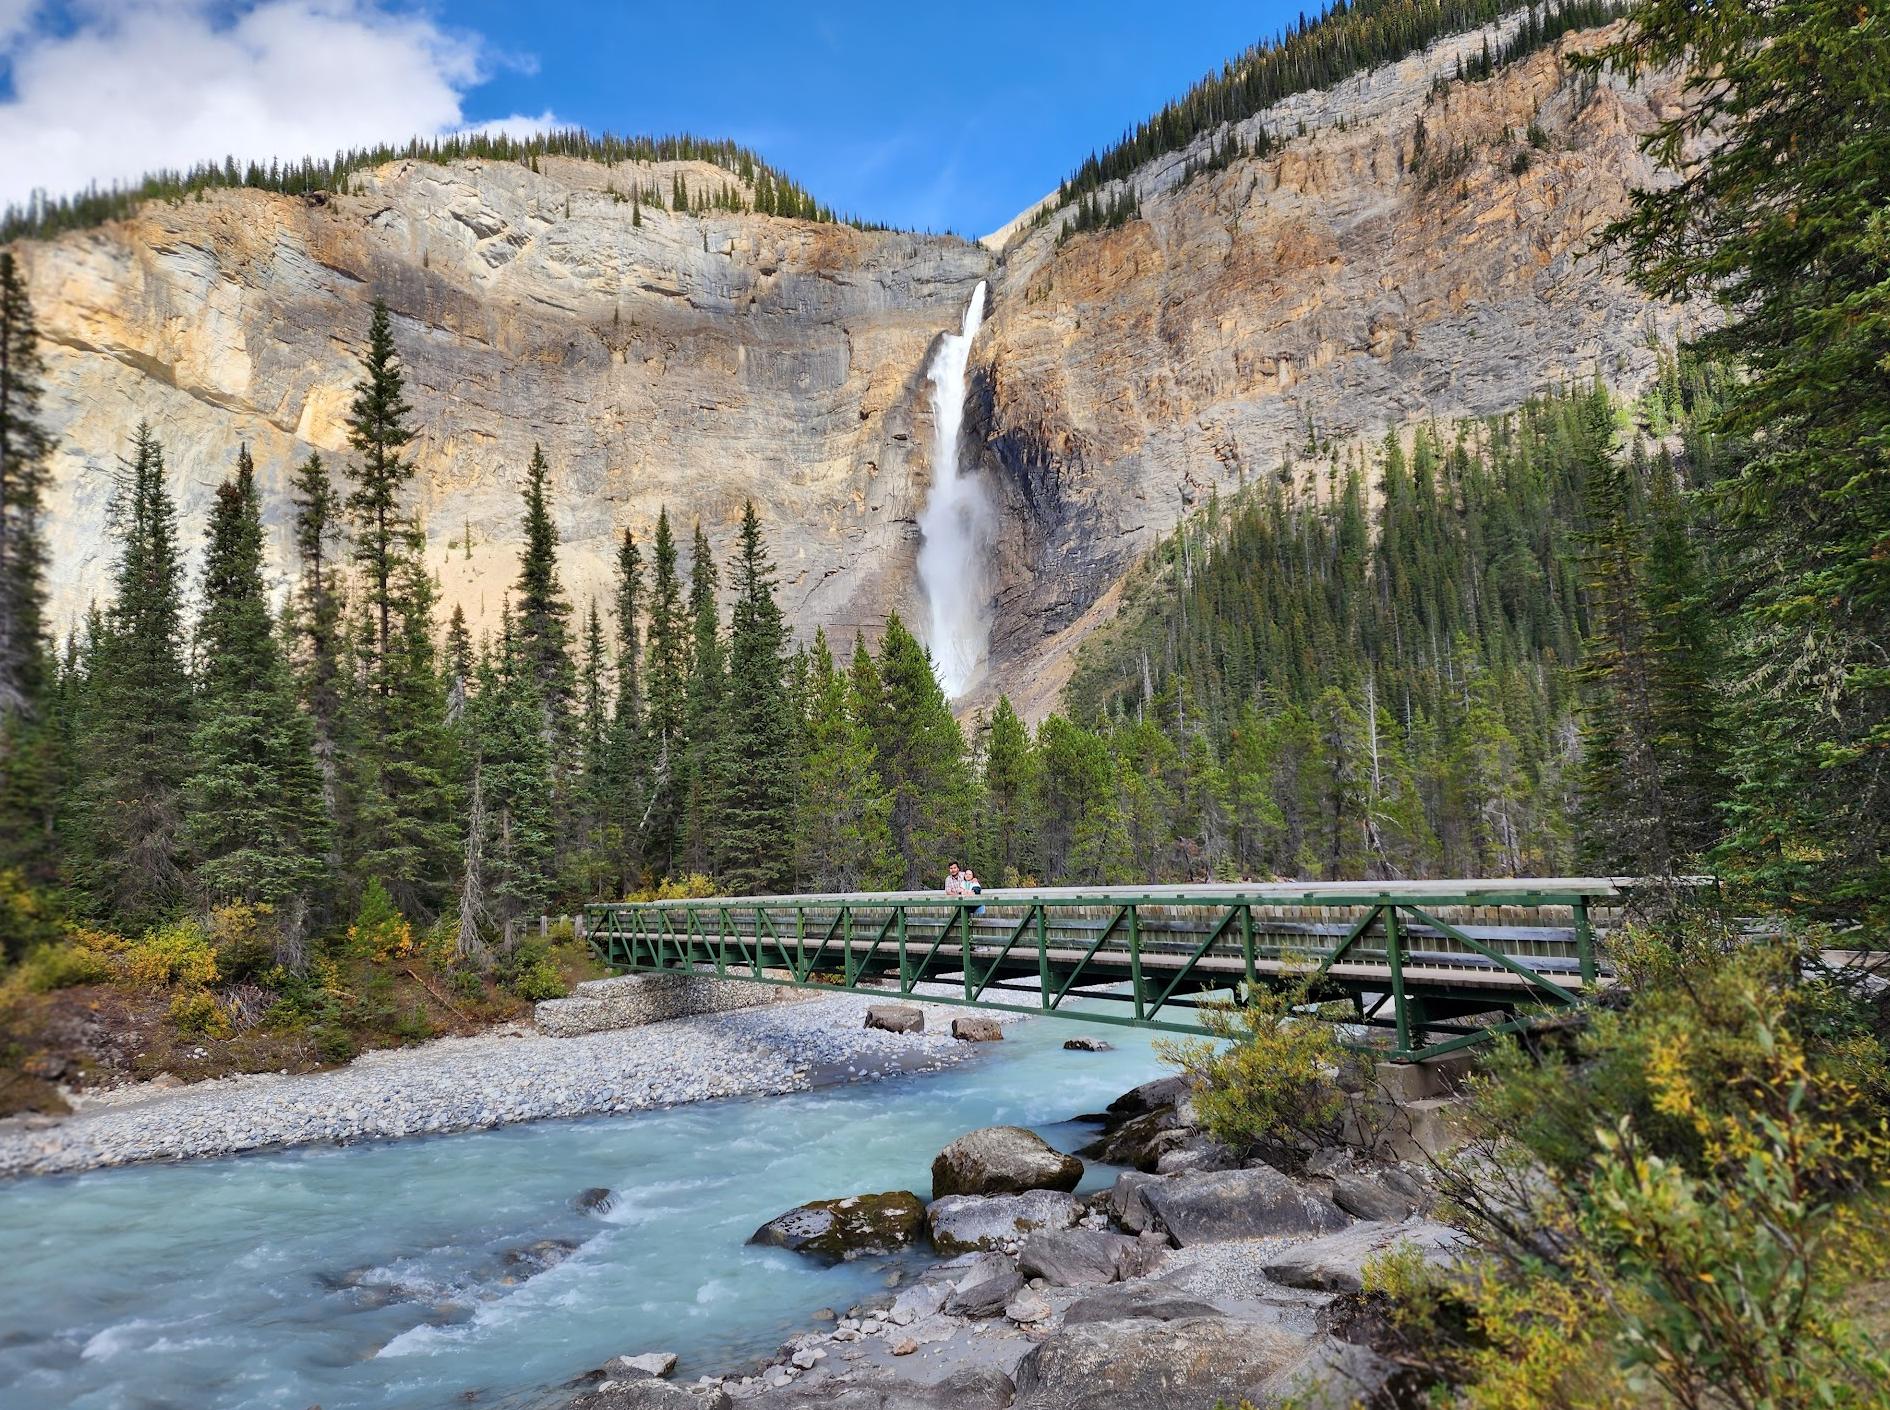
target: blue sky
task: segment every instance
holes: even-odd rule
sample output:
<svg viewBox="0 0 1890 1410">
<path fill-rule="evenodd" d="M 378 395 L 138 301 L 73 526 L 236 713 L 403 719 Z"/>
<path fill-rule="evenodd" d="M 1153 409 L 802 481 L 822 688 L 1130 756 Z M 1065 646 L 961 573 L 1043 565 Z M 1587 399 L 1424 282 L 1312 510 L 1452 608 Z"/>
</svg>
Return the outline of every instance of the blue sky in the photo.
<svg viewBox="0 0 1890 1410">
<path fill-rule="evenodd" d="M 19 200 L 35 185 L 62 191 L 220 153 L 286 156 L 497 121 L 521 129 L 552 122 L 630 133 L 686 130 L 748 143 L 839 209 L 890 223 L 979 234 L 1006 222 L 1082 159 L 1214 67 L 1299 13 L 1281 3 L 987 3 L 969 0 L 947 7 L 896 3 L 615 3 L 575 0 L 544 7 L 503 0 L 0 0 L 0 149 L 24 156 L 0 177 L 0 200 Z"/>
</svg>

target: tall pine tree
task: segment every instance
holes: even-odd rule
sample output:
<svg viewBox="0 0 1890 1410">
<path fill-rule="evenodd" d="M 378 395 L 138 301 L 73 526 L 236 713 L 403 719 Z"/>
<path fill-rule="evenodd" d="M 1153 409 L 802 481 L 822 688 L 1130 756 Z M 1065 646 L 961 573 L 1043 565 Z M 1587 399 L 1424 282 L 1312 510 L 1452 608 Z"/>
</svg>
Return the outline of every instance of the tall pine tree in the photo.
<svg viewBox="0 0 1890 1410">
<path fill-rule="evenodd" d="M 76 749 L 87 770 L 80 787 L 74 847 L 81 885 L 94 905 L 122 924 L 136 926 L 156 922 L 187 897 L 187 878 L 181 853 L 182 787 L 190 759 L 193 700 L 184 657 L 184 583 L 174 503 L 168 487 L 162 448 L 148 424 L 140 423 L 115 492 L 110 524 L 118 545 L 113 577 L 115 596 L 91 644 L 86 705 Z"/>
<path fill-rule="evenodd" d="M 738 555 L 733 569 L 735 596 L 731 619 L 720 803 L 725 812 L 720 851 L 725 888 L 738 894 L 772 894 L 789 888 L 793 872 L 793 822 L 797 781 L 793 776 L 793 724 L 786 684 L 786 628 L 774 591 L 776 581 L 752 500 L 745 505 Z"/>
<path fill-rule="evenodd" d="M 189 775 L 184 787 L 184 843 L 196 867 L 197 886 L 210 901 L 243 901 L 288 907 L 284 919 L 297 928 L 308 896 L 326 870 L 329 833 L 309 716 L 298 706 L 294 682 L 277 638 L 264 576 L 262 525 L 253 464 L 246 444 L 240 451 L 235 474 L 219 486 L 207 530 L 195 653 L 201 669 Z"/>
</svg>

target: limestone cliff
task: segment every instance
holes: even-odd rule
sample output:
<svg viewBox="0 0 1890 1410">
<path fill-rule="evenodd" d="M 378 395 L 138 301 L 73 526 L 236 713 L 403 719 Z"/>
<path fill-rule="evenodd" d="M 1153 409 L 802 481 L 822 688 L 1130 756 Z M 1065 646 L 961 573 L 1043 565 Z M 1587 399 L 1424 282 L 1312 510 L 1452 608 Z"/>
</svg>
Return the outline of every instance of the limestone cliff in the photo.
<svg viewBox="0 0 1890 1410">
<path fill-rule="evenodd" d="M 769 524 L 795 626 L 874 634 L 892 607 L 922 622 L 915 584 L 916 519 L 929 479 L 923 365 L 935 336 L 956 326 L 975 281 L 990 279 L 992 312 L 973 348 L 969 439 L 1002 505 L 992 676 L 971 701 L 1006 687 L 1039 714 L 1064 680 L 1070 648 L 1105 613 L 1121 571 L 1209 490 L 1280 472 L 1306 440 L 1375 439 L 1411 419 L 1493 413 L 1570 378 L 1638 383 L 1672 326 L 1590 251 L 1594 234 L 1652 174 L 1633 146 L 1668 89 L 1576 81 L 1545 51 L 1477 83 L 1434 83 L 1483 42 L 1470 34 L 1323 92 L 1297 96 L 1242 127 L 1288 139 L 1278 150 L 1184 181 L 1190 151 L 1163 157 L 1135 175 L 1143 217 L 1115 230 L 1058 238 L 1068 212 L 1015 223 L 984 244 L 745 215 L 631 214 L 630 187 L 728 179 L 715 167 L 394 163 L 356 178 L 350 194 L 306 199 L 237 190 L 142 210 L 135 219 L 20 247 L 48 343 L 51 421 L 61 441 L 53 515 L 56 611 L 69 619 L 104 583 L 103 515 L 115 456 L 142 415 L 165 440 L 193 545 L 212 489 L 246 439 L 256 457 L 286 566 L 286 474 L 313 447 L 347 462 L 344 419 L 371 298 L 387 298 L 411 372 L 420 508 L 446 598 L 489 622 L 515 577 L 517 489 L 534 440 L 546 446 L 573 597 L 607 597 L 613 538 L 626 525 L 646 535 L 663 503 L 683 525 L 699 517 L 722 552 L 748 496 Z"/>
</svg>

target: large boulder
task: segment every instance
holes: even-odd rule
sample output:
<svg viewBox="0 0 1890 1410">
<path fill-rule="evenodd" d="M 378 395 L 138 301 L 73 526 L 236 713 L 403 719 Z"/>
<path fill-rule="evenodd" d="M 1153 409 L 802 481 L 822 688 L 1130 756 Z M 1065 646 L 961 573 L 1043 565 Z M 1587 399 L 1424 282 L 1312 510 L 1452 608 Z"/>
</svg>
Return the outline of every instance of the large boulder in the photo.
<svg viewBox="0 0 1890 1410">
<path fill-rule="evenodd" d="M 1337 1207 L 1362 1220 L 1381 1222 L 1397 1222 L 1407 1217 L 1413 1210 L 1414 1200 L 1401 1191 L 1368 1175 L 1347 1172 L 1335 1175 L 1332 1185 L 1332 1198 Z"/>
<path fill-rule="evenodd" d="M 1105 1323 L 1135 1320 L 1174 1321 L 1227 1315 L 1221 1309 L 1170 1285 L 1162 1279 L 1133 1281 L 1101 1288 L 1078 1299 L 1066 1309 L 1063 1324 L 1069 1326 L 1087 1323 Z"/>
<path fill-rule="evenodd" d="M 673 1374 L 678 1362 L 677 1354 L 669 1352 L 652 1352 L 633 1355 L 620 1355 L 611 1359 L 603 1368 L 606 1377 L 629 1379 L 641 1376 L 666 1378 Z"/>
<path fill-rule="evenodd" d="M 953 1017 L 951 1025 L 951 1036 L 956 1040 L 978 1042 L 997 1042 L 1003 1039 L 1002 1027 L 998 1020 L 987 1015 L 972 1014 Z"/>
<path fill-rule="evenodd" d="M 1079 1159 L 1055 1150 L 1034 1132 L 1019 1126 L 994 1126 L 971 1131 L 948 1144 L 932 1162 L 933 1199 L 954 1195 L 995 1195 L 1037 1190 L 1072 1191 L 1081 1179 L 1084 1167 Z"/>
<path fill-rule="evenodd" d="M 1306 1342 L 1277 1328 L 1215 1315 L 1168 1321 L 1137 1319 L 1122 1322 L 1065 1324 L 1025 1356 L 1016 1371 L 1013 1410 L 1090 1410 L 1101 1405 L 1113 1410 L 1172 1410 L 1179 1406 L 1270 1402 L 1265 1388 L 1304 1354 Z"/>
<path fill-rule="evenodd" d="M 793 1383 L 742 1402 L 767 1410 L 799 1410 L 800 1406 L 812 1410 L 1006 1410 L 1015 1392 L 1011 1379 L 997 1366 L 968 1366 L 934 1381 L 922 1382 L 910 1379 L 870 1380 L 834 1377 Z"/>
<path fill-rule="evenodd" d="M 1269 1166 L 1233 1170 L 1191 1173 L 1164 1178 L 1138 1187 L 1136 1195 L 1149 1212 L 1152 1226 L 1166 1232 L 1178 1246 L 1250 1238 L 1331 1233 L 1348 1226 L 1352 1219 L 1330 1201 Z"/>
<path fill-rule="evenodd" d="M 606 1379 L 596 1384 L 588 1391 L 575 1397 L 569 1404 L 569 1410 L 708 1410 L 709 1402 L 676 1385 L 663 1380 L 645 1376 L 633 1376 L 623 1379 Z"/>
<path fill-rule="evenodd" d="M 1074 1196 L 1056 1191 L 1036 1190 L 1016 1195 L 986 1196 L 953 1195 L 937 1200 L 925 1208 L 925 1222 L 935 1249 L 947 1255 L 1003 1249 L 1039 1230 L 1062 1230 L 1074 1227 L 1082 1217 L 1084 1206 Z"/>
<path fill-rule="evenodd" d="M 994 1317 L 1002 1313 L 1009 1302 L 1026 1284 L 1012 1261 L 1003 1254 L 986 1254 L 974 1261 L 952 1287 L 941 1309 L 948 1315 L 972 1317 Z"/>
<path fill-rule="evenodd" d="M 1447 1226 L 1422 1221 L 1408 1224 L 1361 1223 L 1343 1231 L 1283 1249 L 1261 1266 L 1272 1281 L 1288 1286 L 1328 1292 L 1359 1292 L 1362 1287 L 1362 1269 L 1368 1261 L 1394 1248 L 1407 1245 L 1416 1249 L 1427 1261 L 1440 1266 L 1448 1264 L 1469 1242 L 1464 1234 Z"/>
<path fill-rule="evenodd" d="M 1019 1269 L 1028 1277 L 1041 1277 L 1051 1284 L 1069 1287 L 1109 1284 L 1139 1272 L 1142 1264 L 1138 1239 L 1102 1230 L 1073 1228 L 1032 1233 L 1025 1241 L 1019 1255 Z"/>
<path fill-rule="evenodd" d="M 1162 1156 L 1188 1142 L 1195 1133 L 1181 1124 L 1174 1107 L 1163 1107 L 1130 1118 L 1107 1129 L 1103 1135 L 1081 1149 L 1081 1156 L 1107 1164 L 1130 1167 L 1151 1172 L 1155 1171 Z"/>
<path fill-rule="evenodd" d="M 905 1190 L 810 1202 L 788 1211 L 763 1225 L 751 1238 L 749 1243 L 782 1248 L 833 1263 L 868 1255 L 889 1253 L 914 1243 L 925 1223 L 925 1205 L 917 1196 Z"/>
<path fill-rule="evenodd" d="M 867 1007 L 863 1027 L 897 1033 L 922 1033 L 924 1029 L 924 1012 L 919 1006 L 908 1004 L 875 1004 Z"/>
<path fill-rule="evenodd" d="M 1118 1122 L 1166 1107 L 1172 1108 L 1189 1094 L 1191 1087 L 1189 1079 L 1181 1075 L 1172 1075 L 1139 1085 L 1112 1101 L 1106 1109 L 1110 1119 Z"/>
<path fill-rule="evenodd" d="M 1140 1196 L 1141 1188 L 1161 1182 L 1162 1176 L 1132 1170 L 1121 1173 L 1107 1196 L 1107 1207 L 1118 1222 L 1133 1232 L 1144 1232 L 1151 1227 L 1152 1215 Z"/>
</svg>

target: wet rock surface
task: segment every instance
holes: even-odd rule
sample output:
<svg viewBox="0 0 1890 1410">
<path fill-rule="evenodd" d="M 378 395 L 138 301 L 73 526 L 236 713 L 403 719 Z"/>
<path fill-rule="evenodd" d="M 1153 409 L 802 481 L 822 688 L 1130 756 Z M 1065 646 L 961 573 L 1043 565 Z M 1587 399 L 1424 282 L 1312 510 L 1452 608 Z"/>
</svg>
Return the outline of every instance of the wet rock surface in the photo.
<svg viewBox="0 0 1890 1410">
<path fill-rule="evenodd" d="M 1083 1206 L 1074 1196 L 1056 1191 L 1037 1190 L 1013 1195 L 955 1195 L 936 1200 L 925 1208 L 925 1222 L 934 1247 L 944 1255 L 999 1249 L 1015 1249 L 1021 1241 L 1038 1230 L 1069 1230 L 1082 1218 Z"/>
<path fill-rule="evenodd" d="M 935 1199 L 953 1195 L 1000 1195 L 1035 1190 L 1072 1191 L 1082 1178 L 1083 1164 L 1078 1158 L 1057 1151 L 1033 1131 L 1019 1126 L 992 1126 L 968 1133 L 945 1146 L 932 1163 L 932 1192 Z"/>
<path fill-rule="evenodd" d="M 892 1253 L 911 1244 L 925 1226 L 927 1208 L 918 1197 L 904 1190 L 810 1202 L 780 1215 L 757 1229 L 749 1243 L 782 1248 L 832 1263 L 869 1255 Z"/>
</svg>

